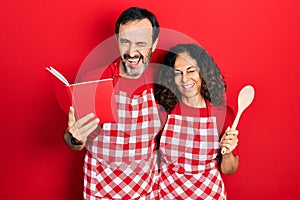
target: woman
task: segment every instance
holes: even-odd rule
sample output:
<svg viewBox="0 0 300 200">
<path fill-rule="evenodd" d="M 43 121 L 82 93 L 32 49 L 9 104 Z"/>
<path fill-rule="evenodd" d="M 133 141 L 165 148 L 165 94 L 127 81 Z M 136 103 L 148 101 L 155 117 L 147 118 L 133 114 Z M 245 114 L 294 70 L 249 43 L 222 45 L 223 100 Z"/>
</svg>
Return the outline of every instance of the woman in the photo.
<svg viewBox="0 0 300 200">
<path fill-rule="evenodd" d="M 238 131 L 229 129 L 234 117 L 233 110 L 226 106 L 224 97 L 226 86 L 224 79 L 219 69 L 213 60 L 204 49 L 195 44 L 181 44 L 171 48 L 165 57 L 164 63 L 159 72 L 157 79 L 157 84 L 155 92 L 157 100 L 168 113 L 165 126 L 161 133 L 160 144 L 159 148 L 161 156 L 160 179 L 160 195 L 162 199 L 226 199 L 226 194 L 221 174 L 233 174 L 238 169 L 238 157 L 236 151 Z M 220 147 L 226 147 L 226 151 L 224 155 L 220 154 Z"/>
</svg>

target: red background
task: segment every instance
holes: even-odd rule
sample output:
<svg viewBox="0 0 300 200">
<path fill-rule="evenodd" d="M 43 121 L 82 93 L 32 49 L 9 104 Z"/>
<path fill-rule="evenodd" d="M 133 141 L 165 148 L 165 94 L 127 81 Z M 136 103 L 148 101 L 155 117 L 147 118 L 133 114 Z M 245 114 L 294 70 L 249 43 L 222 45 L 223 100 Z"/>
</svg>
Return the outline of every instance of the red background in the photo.
<svg viewBox="0 0 300 200">
<path fill-rule="evenodd" d="M 299 80 L 300 66 L 299 46 L 300 32 L 299 24 L 300 10 L 299 1 L 274 0 L 222 1 L 192 0 L 185 1 L 163 0 L 120 1 L 104 0 L 75 1 L 65 0 L 24 1 L 18 0 L 12 1 L 2 0 L 0 4 L 0 33 L 1 57 L 0 62 L 1 86 L 1 132 L 0 199 L 37 199 L 52 200 L 81 199 L 83 184 L 82 169 L 84 152 L 74 152 L 68 149 L 63 141 L 63 133 L 67 123 L 67 117 L 59 108 L 44 69 L 48 65 L 58 66 L 59 70 L 72 80 L 84 59 L 94 47 L 114 33 L 114 23 L 121 11 L 130 6 L 139 6 L 147 8 L 156 14 L 162 27 L 172 29 L 188 35 L 208 50 L 222 70 L 227 80 L 229 104 L 236 110 L 236 100 L 238 91 L 249 82 L 255 87 L 256 95 L 254 102 L 245 112 L 240 121 L 239 130 L 240 165 L 237 173 L 226 178 L 229 200 L 278 199 L 300 199 L 298 180 L 299 176 L 299 141 L 300 125 L 298 115 L 300 110 L 299 95 L 300 84 Z"/>
</svg>

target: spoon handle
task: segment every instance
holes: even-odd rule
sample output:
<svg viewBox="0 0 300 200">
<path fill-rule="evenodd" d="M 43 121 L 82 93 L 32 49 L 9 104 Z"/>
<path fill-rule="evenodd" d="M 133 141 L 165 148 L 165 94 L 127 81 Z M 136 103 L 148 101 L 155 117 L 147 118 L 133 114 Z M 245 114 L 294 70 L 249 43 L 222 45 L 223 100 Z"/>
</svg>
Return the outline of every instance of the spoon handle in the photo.
<svg viewBox="0 0 300 200">
<path fill-rule="evenodd" d="M 238 112 L 233 123 L 231 127 L 232 130 L 236 130 L 240 117 L 242 113 L 243 112 Z"/>
</svg>

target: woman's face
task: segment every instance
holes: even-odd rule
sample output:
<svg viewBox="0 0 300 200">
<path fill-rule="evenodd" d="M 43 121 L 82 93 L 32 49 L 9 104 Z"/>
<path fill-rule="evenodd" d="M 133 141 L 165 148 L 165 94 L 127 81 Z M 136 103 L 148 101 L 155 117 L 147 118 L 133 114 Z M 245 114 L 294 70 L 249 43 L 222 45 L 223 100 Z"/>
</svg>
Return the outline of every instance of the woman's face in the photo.
<svg viewBox="0 0 300 200">
<path fill-rule="evenodd" d="M 177 88 L 181 94 L 181 99 L 184 99 L 189 100 L 190 98 L 197 97 L 201 97 L 200 88 L 201 90 L 201 84 L 202 80 L 200 76 L 200 70 L 195 59 L 190 56 L 187 52 L 183 52 L 183 53 L 178 54 L 177 58 L 176 58 L 174 66 L 175 74 L 175 84 Z"/>
</svg>

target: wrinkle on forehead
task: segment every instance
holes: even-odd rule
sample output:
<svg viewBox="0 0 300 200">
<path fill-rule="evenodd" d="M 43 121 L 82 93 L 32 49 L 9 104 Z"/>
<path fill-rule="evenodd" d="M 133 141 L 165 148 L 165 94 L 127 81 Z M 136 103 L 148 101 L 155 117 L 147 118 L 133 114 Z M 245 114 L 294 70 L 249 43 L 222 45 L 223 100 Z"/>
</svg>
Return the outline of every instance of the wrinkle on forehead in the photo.
<svg viewBox="0 0 300 200">
<path fill-rule="evenodd" d="M 196 59 L 192 58 L 189 54 L 190 53 L 184 52 L 179 54 L 178 55 L 176 58 L 174 65 L 174 69 L 179 69 L 177 70 L 184 68 L 195 67 L 197 70 L 198 66 L 197 68 L 197 63 Z"/>
<path fill-rule="evenodd" d="M 119 38 L 122 38 L 127 39 L 133 42 L 147 41 L 151 40 L 152 42 L 152 27 L 151 22 L 147 19 L 143 19 L 141 20 L 137 20 L 131 21 L 125 24 L 121 25 L 120 24 L 119 34 Z"/>
<path fill-rule="evenodd" d="M 128 31 L 136 29 L 152 29 L 152 26 L 151 22 L 147 19 L 141 19 L 143 20 L 138 20 L 130 21 L 125 24 L 121 24 L 119 29 L 119 33 L 126 31 Z"/>
</svg>

